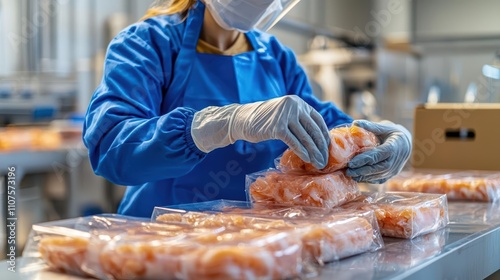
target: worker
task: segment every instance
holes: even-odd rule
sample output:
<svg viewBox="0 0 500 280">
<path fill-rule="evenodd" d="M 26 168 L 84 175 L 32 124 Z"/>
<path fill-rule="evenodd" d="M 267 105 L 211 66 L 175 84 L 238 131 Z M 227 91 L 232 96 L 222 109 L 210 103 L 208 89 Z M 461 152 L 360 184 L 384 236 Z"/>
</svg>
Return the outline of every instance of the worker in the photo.
<svg viewBox="0 0 500 280">
<path fill-rule="evenodd" d="M 274 37 L 259 30 L 258 26 L 269 26 L 269 20 L 280 18 L 288 8 L 289 0 L 173 0 L 158 2 L 141 21 L 125 29 L 110 43 L 106 57 L 103 79 L 93 96 L 86 115 L 83 138 L 95 173 L 118 185 L 128 186 L 118 210 L 122 214 L 149 218 L 154 207 L 222 199 L 245 200 L 245 175 L 272 167 L 275 160 L 289 147 L 301 158 L 319 168 L 326 166 L 330 141 L 328 130 L 341 124 L 352 124 L 353 120 L 331 103 L 321 101 L 314 97 L 305 73 L 299 65 L 293 52 Z M 376 134 L 383 143 L 378 147 L 351 160 L 347 174 L 358 181 L 381 183 L 400 171 L 410 155 L 410 136 L 402 126 L 389 123 L 373 123 L 366 121 L 357 121 L 353 123 Z"/>
</svg>

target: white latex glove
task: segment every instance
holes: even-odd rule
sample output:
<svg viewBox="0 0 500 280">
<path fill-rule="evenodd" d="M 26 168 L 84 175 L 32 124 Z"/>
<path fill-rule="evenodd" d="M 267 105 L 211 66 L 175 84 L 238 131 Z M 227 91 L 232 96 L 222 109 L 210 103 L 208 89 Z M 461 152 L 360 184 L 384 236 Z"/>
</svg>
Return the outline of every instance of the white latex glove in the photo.
<svg viewBox="0 0 500 280">
<path fill-rule="evenodd" d="M 234 104 L 221 107 L 209 107 L 196 113 L 192 122 L 191 135 L 197 147 L 202 151 L 207 153 L 217 148 L 221 148 L 240 140 L 244 140 L 254 143 L 274 139 L 283 140 L 303 161 L 312 163 L 318 169 L 324 168 L 328 159 L 328 149 L 330 142 L 329 131 L 321 115 L 298 96 L 290 95 L 262 102 L 258 102 L 242 105 Z"/>
</svg>

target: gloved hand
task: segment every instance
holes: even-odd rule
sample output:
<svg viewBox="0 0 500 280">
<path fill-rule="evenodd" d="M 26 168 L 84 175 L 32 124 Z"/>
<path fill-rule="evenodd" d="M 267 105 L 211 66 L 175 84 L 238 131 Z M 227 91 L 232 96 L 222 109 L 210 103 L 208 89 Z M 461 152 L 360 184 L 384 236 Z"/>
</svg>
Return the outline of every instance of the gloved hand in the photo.
<svg viewBox="0 0 500 280">
<path fill-rule="evenodd" d="M 381 145 L 373 149 L 358 155 L 353 158 L 348 165 L 347 175 L 359 182 L 364 182 L 376 184 L 383 183 L 400 172 L 409 158 L 411 151 L 411 135 L 403 126 L 394 124 L 387 121 L 379 123 L 375 123 L 363 120 L 359 120 L 352 123 L 375 134 L 379 138 Z"/>
<path fill-rule="evenodd" d="M 208 107 L 196 113 L 192 123 L 191 134 L 196 145 L 202 152 L 209 152 L 217 148 L 224 147 L 238 140 L 244 140 L 254 143 L 274 139 L 282 140 L 304 161 L 312 163 L 315 167 L 320 169 L 325 167 L 328 160 L 328 149 L 330 142 L 329 131 L 321 115 L 298 96 L 290 95 L 262 102 L 258 102 L 242 105 L 234 104 L 221 107 Z"/>
</svg>

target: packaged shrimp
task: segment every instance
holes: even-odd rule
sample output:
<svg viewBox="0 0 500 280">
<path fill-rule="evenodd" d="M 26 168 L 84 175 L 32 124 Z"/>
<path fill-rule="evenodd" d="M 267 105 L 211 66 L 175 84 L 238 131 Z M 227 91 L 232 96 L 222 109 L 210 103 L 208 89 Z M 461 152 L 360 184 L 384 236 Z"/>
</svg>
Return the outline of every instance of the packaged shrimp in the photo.
<svg viewBox="0 0 500 280">
<path fill-rule="evenodd" d="M 89 233 L 69 228 L 53 226 L 49 228 L 33 226 L 33 229 L 39 237 L 30 236 L 30 242 L 39 238 L 38 245 L 28 245 L 28 252 L 25 250 L 23 257 L 25 261 L 30 262 L 28 266 L 35 266 L 39 264 L 45 265 L 50 269 L 54 271 L 81 276 L 89 276 L 81 267 L 86 255 L 89 237 Z M 35 246 L 38 248 L 33 248 Z"/>
<path fill-rule="evenodd" d="M 355 211 L 308 207 L 293 207 L 268 203 L 260 204 L 251 204 L 245 202 L 220 200 L 216 201 L 175 206 L 171 208 L 155 208 L 152 219 L 160 222 L 165 221 L 170 222 L 175 221 L 192 225 L 218 225 L 222 222 L 226 227 L 240 229 L 293 230 L 299 234 L 303 245 L 302 257 L 306 260 L 312 260 L 317 263 L 321 264 L 341 259 L 358 254 L 370 251 L 375 251 L 383 247 L 383 243 L 373 211 L 369 210 Z"/>
<path fill-rule="evenodd" d="M 301 249 L 302 244 L 297 235 L 292 232 L 248 229 L 236 230 L 225 229 L 219 232 L 191 233 L 175 235 L 161 235 L 153 233 L 135 232 L 128 232 L 112 237 L 97 250 L 97 259 L 101 266 L 100 274 L 94 275 L 100 278 L 109 279 L 287 279 L 299 276 L 302 268 Z"/>
<path fill-rule="evenodd" d="M 330 174 L 312 175 L 283 173 L 277 170 L 270 169 L 270 170 L 247 175 L 246 180 L 246 190 L 250 201 L 255 202 L 268 202 L 298 206 L 306 206 L 332 208 L 343 204 L 356 198 L 360 193 L 357 182 L 350 178 L 340 171 Z"/>
<path fill-rule="evenodd" d="M 332 129 L 330 132 L 331 143 L 329 147 L 329 157 L 326 167 L 320 170 L 314 167 L 312 164 L 305 162 L 298 157 L 292 150 L 288 149 L 280 158 L 276 160 L 276 167 L 286 173 L 294 173 L 319 174 L 331 173 L 341 169 L 345 168 L 351 159 L 358 154 L 375 147 L 379 144 L 379 141 L 374 134 L 362 128 L 355 126 L 348 127 L 340 127 Z"/>
<path fill-rule="evenodd" d="M 111 214 L 87 217 L 33 225 L 29 240 L 23 253 L 23 261 L 22 266 L 28 269 L 31 267 L 46 268 L 53 271 L 80 276 L 96 276 L 100 270 L 100 264 L 92 254 L 96 251 L 113 236 L 121 234 L 124 232 L 135 233 L 151 233 L 176 236 L 187 231 L 199 232 L 201 230 L 171 225 L 152 223 L 147 219 L 143 219 Z M 94 232 L 107 233 L 97 236 L 104 238 L 100 243 L 96 241 Z"/>
<path fill-rule="evenodd" d="M 193 239 L 196 243 L 202 245 L 200 249 L 186 255 L 183 264 L 183 279 L 288 279 L 299 276 L 302 270 L 302 244 L 298 235 L 292 231 L 242 230 L 235 233 L 204 235 Z"/>
<path fill-rule="evenodd" d="M 257 279 L 284 279 L 298 277 L 302 267 L 302 243 L 299 236 L 293 231 L 261 229 L 237 229 L 212 225 L 206 228 L 201 227 L 197 228 L 186 224 L 153 223 L 148 220 L 113 215 L 109 216 L 97 216 L 45 224 L 34 225 L 31 240 L 23 255 L 25 262 L 23 266 L 43 266 L 55 271 L 100 279 L 215 279 L 240 279 L 250 277 Z"/>
<path fill-rule="evenodd" d="M 159 279 L 159 275 L 163 275 L 168 279 L 177 279 L 178 269 L 181 264 L 180 255 L 187 251 L 191 250 L 194 246 L 187 246 L 183 243 L 166 248 L 155 246 L 148 246 L 149 243 L 176 244 L 178 240 L 183 240 L 192 235 L 196 236 L 200 235 L 217 233 L 225 231 L 223 227 L 202 228 L 198 229 L 191 226 L 178 224 L 165 224 L 146 222 L 139 222 L 132 221 L 126 226 L 111 226 L 105 229 L 92 230 L 87 249 L 87 254 L 82 265 L 84 271 L 95 278 L 104 279 Z M 144 258 L 161 260 L 165 263 L 144 261 Z M 111 247 L 115 244 L 120 244 L 120 246 Z M 143 263 L 142 268 L 137 262 Z M 163 265 L 155 268 L 154 265 Z"/>
<path fill-rule="evenodd" d="M 303 221 L 301 238 L 304 248 L 303 255 L 305 259 L 312 259 L 321 265 L 330 262 L 366 252 L 376 250 L 382 247 L 383 242 L 379 236 L 378 229 L 366 219 L 359 217 L 336 217 L 317 224 Z"/>
<path fill-rule="evenodd" d="M 92 217 L 79 218 L 33 225 L 27 244 L 23 252 L 23 267 L 45 267 L 51 270 L 81 276 L 88 276 L 88 273 L 83 270 L 82 265 L 86 257 L 91 231 L 96 228 L 102 229 L 108 227 L 110 222 L 117 228 L 130 222 L 131 218 L 127 218 L 119 215 L 103 215 L 95 219 Z M 98 222 L 103 219 L 107 220 L 108 224 Z M 146 220 L 142 219 L 133 219 L 136 221 L 149 222 Z"/>
<path fill-rule="evenodd" d="M 345 209 L 374 209 L 381 232 L 383 236 L 410 239 L 428 233 L 436 231 L 446 226 L 449 222 L 446 195 L 396 192 L 389 192 L 385 193 L 365 193 L 357 199 L 342 206 Z"/>
<path fill-rule="evenodd" d="M 387 182 L 387 189 L 391 191 L 421 192 L 426 193 L 431 193 L 446 194 L 449 200 L 487 201 L 491 201 L 495 202 L 500 200 L 500 172 L 478 171 L 463 171 L 415 170 L 414 171 L 404 172 Z"/>
</svg>

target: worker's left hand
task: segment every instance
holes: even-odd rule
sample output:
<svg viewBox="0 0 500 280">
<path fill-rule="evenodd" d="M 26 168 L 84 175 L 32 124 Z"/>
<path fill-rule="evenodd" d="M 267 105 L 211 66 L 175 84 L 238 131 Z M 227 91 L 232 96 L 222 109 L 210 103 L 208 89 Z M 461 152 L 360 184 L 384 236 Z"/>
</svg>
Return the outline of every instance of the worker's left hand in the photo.
<svg viewBox="0 0 500 280">
<path fill-rule="evenodd" d="M 365 182 L 375 184 L 379 184 L 383 183 L 400 172 L 409 158 L 411 151 L 411 135 L 403 126 L 394 124 L 390 122 L 375 123 L 364 120 L 358 120 L 352 124 L 363 128 L 375 134 L 379 139 L 381 144 L 373 149 L 358 155 L 353 158 L 348 165 L 347 175 L 359 182 Z"/>
</svg>

